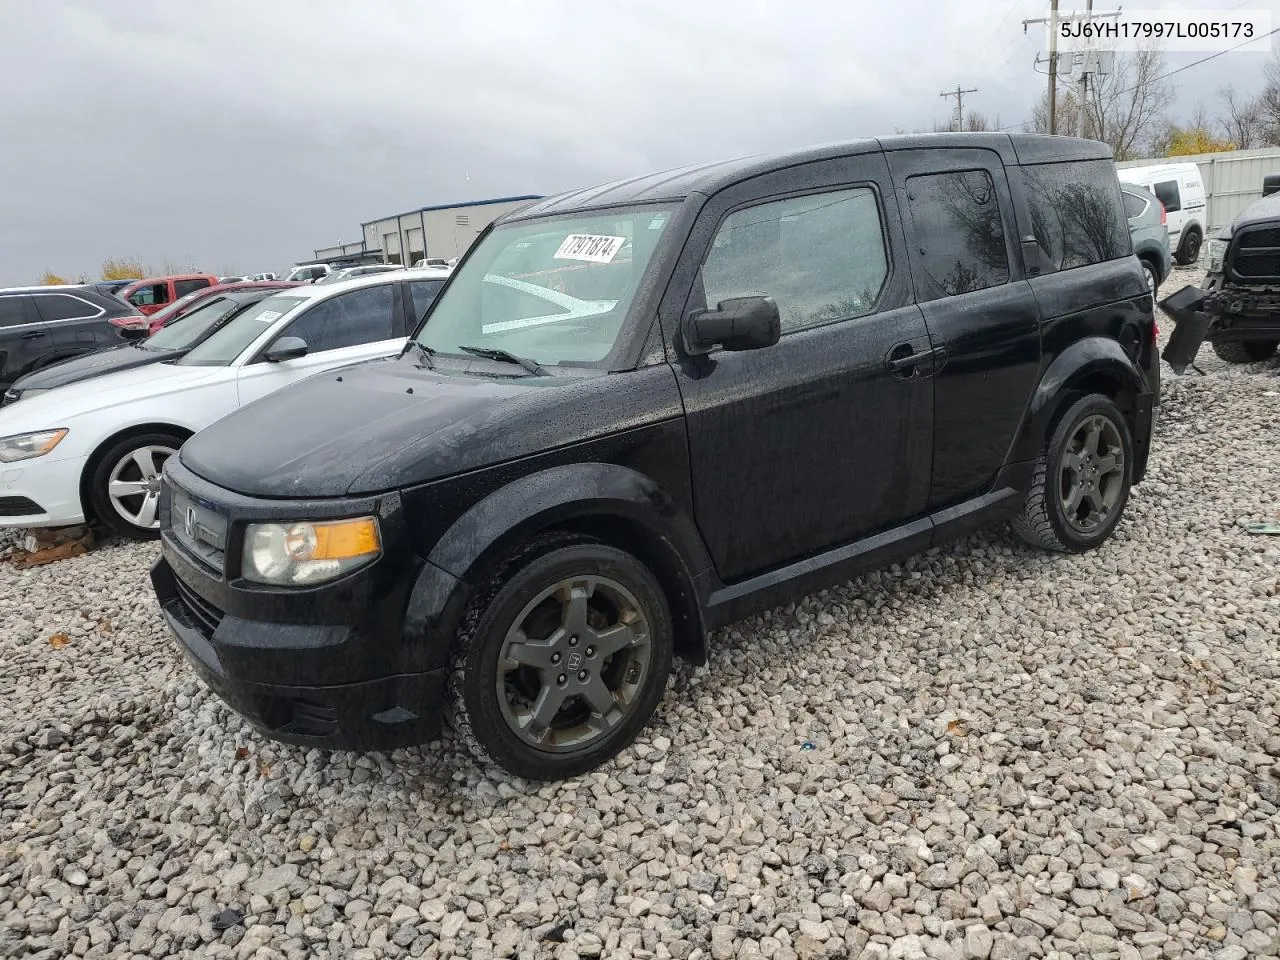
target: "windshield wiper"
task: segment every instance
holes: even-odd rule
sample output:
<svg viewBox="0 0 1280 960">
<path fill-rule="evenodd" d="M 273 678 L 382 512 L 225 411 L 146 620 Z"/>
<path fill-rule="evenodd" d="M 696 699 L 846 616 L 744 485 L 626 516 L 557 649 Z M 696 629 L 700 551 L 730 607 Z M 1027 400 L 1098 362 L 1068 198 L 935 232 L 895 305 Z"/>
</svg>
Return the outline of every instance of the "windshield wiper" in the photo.
<svg viewBox="0 0 1280 960">
<path fill-rule="evenodd" d="M 434 369 L 434 365 L 433 358 L 436 352 L 435 350 L 411 339 L 407 343 L 405 348 L 401 355 L 402 356 L 410 349 L 416 348 L 423 362 L 417 365 L 421 368 L 429 369 Z"/>
<path fill-rule="evenodd" d="M 547 371 L 535 360 L 518 356 L 501 348 L 480 347 L 460 345 L 458 349 L 469 354 L 485 358 L 519 365 L 535 376 L 550 376 L 551 374 Z"/>
</svg>

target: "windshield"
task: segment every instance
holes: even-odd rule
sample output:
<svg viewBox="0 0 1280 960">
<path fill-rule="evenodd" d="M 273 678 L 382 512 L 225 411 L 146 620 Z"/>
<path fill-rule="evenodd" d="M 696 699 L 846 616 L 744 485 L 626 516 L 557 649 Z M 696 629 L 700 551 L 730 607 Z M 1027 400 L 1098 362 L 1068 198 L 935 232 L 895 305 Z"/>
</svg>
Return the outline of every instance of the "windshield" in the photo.
<svg viewBox="0 0 1280 960">
<path fill-rule="evenodd" d="M 151 324 L 164 324 L 185 311 L 193 301 L 207 295 L 207 290 L 201 289 L 187 294 L 153 314 L 150 321 Z"/>
<path fill-rule="evenodd" d="M 417 334 L 417 342 L 442 354 L 467 355 L 464 346 L 503 350 L 544 364 L 591 364 L 604 360 L 612 351 L 640 280 L 671 214 L 669 207 L 648 206 L 621 211 L 524 222 L 494 229 L 475 250 L 435 304 L 426 323 Z"/>
<path fill-rule="evenodd" d="M 223 297 L 215 297 L 173 320 L 140 344 L 146 349 L 167 350 L 182 350 L 191 347 L 228 316 L 244 306 L 243 302 Z"/>
<path fill-rule="evenodd" d="M 269 325 L 304 302 L 305 298 L 293 296 L 273 296 L 251 306 L 234 317 L 176 362 L 183 365 L 210 366 L 225 366 L 231 363 L 268 329 Z"/>
</svg>

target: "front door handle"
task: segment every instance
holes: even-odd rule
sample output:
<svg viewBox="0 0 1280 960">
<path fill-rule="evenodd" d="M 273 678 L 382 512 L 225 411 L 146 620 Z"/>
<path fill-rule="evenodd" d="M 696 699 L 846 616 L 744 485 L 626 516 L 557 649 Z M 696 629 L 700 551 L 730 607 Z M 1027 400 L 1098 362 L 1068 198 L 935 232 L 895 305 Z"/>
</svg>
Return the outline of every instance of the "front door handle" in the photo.
<svg viewBox="0 0 1280 960">
<path fill-rule="evenodd" d="M 22 335 L 22 339 L 28 340 L 33 339 L 42 338 L 46 336 L 45 332 L 33 331 Z"/>
<path fill-rule="evenodd" d="M 941 348 L 933 347 L 919 350 L 919 344 L 904 342 L 894 346 L 886 358 L 886 367 L 897 378 L 906 380 L 913 378 L 923 371 L 927 375 L 933 372 L 934 361 L 941 355 Z"/>
</svg>

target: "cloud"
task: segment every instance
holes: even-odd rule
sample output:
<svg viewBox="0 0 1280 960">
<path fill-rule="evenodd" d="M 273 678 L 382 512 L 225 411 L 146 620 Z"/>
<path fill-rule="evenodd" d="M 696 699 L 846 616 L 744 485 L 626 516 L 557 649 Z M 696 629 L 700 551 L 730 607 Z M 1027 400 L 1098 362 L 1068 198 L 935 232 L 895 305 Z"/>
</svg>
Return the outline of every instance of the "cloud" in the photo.
<svg viewBox="0 0 1280 960">
<path fill-rule="evenodd" d="M 651 0 L 647 2 L 398 0 L 112 0 L 48 0 L 0 5 L 0 63 L 6 95 L 1 100 L 0 283 L 30 282 L 44 269 L 93 277 L 107 256 L 137 255 L 152 263 L 189 262 L 213 271 L 279 269 L 319 247 L 357 238 L 360 222 L 422 205 L 525 193 L 547 193 L 687 163 L 931 126 L 948 115 L 938 91 L 957 83 L 980 88 L 965 104 L 1012 123 L 1027 116 L 1043 82 L 1030 68 L 1040 38 L 1024 39 L 1020 18 L 1039 15 L 1035 0 L 898 0 L 890 5 L 826 0 Z"/>
</svg>

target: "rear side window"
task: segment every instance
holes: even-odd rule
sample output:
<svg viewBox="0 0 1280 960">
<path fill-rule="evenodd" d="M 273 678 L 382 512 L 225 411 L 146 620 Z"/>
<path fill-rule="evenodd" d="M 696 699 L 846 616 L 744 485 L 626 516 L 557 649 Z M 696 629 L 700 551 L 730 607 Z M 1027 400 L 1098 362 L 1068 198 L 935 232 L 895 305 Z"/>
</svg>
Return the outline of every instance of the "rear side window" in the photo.
<svg viewBox="0 0 1280 960">
<path fill-rule="evenodd" d="M 210 285 L 209 280 L 201 278 L 174 281 L 175 293 L 177 297 L 181 297 L 193 292 L 200 290 Z"/>
<path fill-rule="evenodd" d="M 1111 161 L 1098 160 L 1029 165 L 1021 168 L 1035 237 L 1043 253 L 1055 270 L 1068 269 L 1102 262 L 1130 255 L 1131 245 L 1124 203 Z"/>
<path fill-rule="evenodd" d="M 877 197 L 871 189 L 863 187 L 773 201 L 733 212 L 720 225 L 703 266 L 703 281 L 707 305 L 713 308 L 721 301 L 738 297 L 761 295 L 772 297 L 778 306 L 783 332 L 823 323 L 863 315 L 873 310 L 889 271 Z"/>
<path fill-rule="evenodd" d="M 46 321 L 94 318 L 103 314 L 104 310 L 96 304 L 92 304 L 78 297 L 65 294 L 46 294 L 37 296 L 35 299 L 41 318 Z"/>
<path fill-rule="evenodd" d="M 1146 201 L 1136 195 L 1128 193 L 1123 193 L 1123 199 L 1126 215 L 1130 220 L 1141 215 L 1145 209 L 1146 205 Z"/>
<path fill-rule="evenodd" d="M 0 296 L 0 328 L 23 324 L 28 322 L 25 309 L 26 296 Z"/>
<path fill-rule="evenodd" d="M 309 352 L 313 353 L 392 339 L 395 335 L 393 331 L 393 298 L 396 288 L 392 283 L 349 292 L 324 301 L 303 313 L 284 331 L 283 336 L 301 337 L 308 345 Z"/>
<path fill-rule="evenodd" d="M 444 280 L 424 280 L 422 281 L 412 281 L 409 286 L 412 297 L 414 312 L 411 327 L 421 321 L 443 285 Z"/>
<path fill-rule="evenodd" d="M 952 296 L 1004 284 L 1010 280 L 1010 266 L 997 194 L 990 174 L 984 170 L 971 170 L 908 177 L 906 183 L 914 240 L 923 269 L 942 294 Z M 925 290 L 919 292 L 921 299 L 936 299 L 937 295 Z"/>
<path fill-rule="evenodd" d="M 128 301 L 138 307 L 161 305 L 169 301 L 167 285 L 163 283 L 143 285 L 128 296 Z"/>
<path fill-rule="evenodd" d="M 1174 179 L 1153 184 L 1152 190 L 1164 205 L 1166 212 L 1176 212 L 1181 210 L 1181 200 L 1178 182 Z"/>
</svg>

